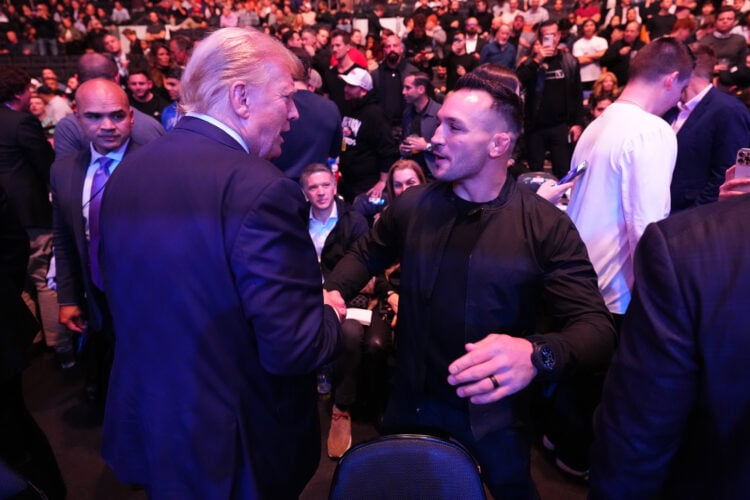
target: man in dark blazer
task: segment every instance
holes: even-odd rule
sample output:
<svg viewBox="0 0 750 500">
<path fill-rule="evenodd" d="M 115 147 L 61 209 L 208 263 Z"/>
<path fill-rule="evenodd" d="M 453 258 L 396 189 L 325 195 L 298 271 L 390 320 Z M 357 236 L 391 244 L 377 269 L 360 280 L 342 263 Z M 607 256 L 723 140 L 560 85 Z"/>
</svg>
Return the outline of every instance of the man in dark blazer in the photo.
<svg viewBox="0 0 750 500">
<path fill-rule="evenodd" d="M 648 227 L 640 241 L 635 258 L 635 285 L 632 301 L 621 330 L 620 341 L 605 384 L 602 401 L 595 418 L 596 437 L 592 452 L 591 499 L 689 498 L 735 499 L 747 497 L 747 479 L 750 475 L 750 390 L 747 383 L 750 373 L 747 307 L 750 294 L 750 196 L 745 195 L 680 213 Z"/>
<path fill-rule="evenodd" d="M 48 287 L 46 278 L 52 255 L 52 215 L 48 188 L 50 176 L 50 167 L 54 159 L 52 148 L 47 141 L 39 120 L 28 112 L 31 77 L 25 70 L 13 67 L 0 67 L 0 184 L 8 195 L 9 203 L 27 232 L 31 243 L 31 252 L 27 271 L 26 300 L 34 310 L 38 312 L 47 345 L 56 348 L 60 354 L 59 358 L 63 366 L 68 367 L 74 363 L 69 335 L 57 323 L 56 292 Z"/>
<path fill-rule="evenodd" d="M 103 403 L 114 342 L 110 316 L 103 291 L 92 280 L 90 262 L 90 233 L 92 202 L 98 196 L 104 197 L 93 181 L 103 157 L 113 160 L 108 168 L 111 174 L 117 167 L 125 155 L 137 147 L 130 139 L 134 118 L 125 93 L 115 82 L 103 79 L 93 79 L 82 84 L 76 92 L 77 109 L 76 115 L 89 147 L 77 154 L 59 159 L 53 164 L 51 178 L 53 201 L 53 230 L 56 253 L 56 280 L 58 292 L 59 320 L 71 331 L 87 335 L 86 370 L 92 392 L 89 396 L 96 397 L 98 403 Z"/>
<path fill-rule="evenodd" d="M 696 61 L 692 76 L 683 95 L 681 107 L 670 110 L 665 116 L 677 133 L 678 151 L 671 187 L 671 213 L 695 206 L 718 200 L 719 187 L 724 180 L 726 170 L 734 163 L 738 149 L 750 145 L 750 113 L 741 101 L 716 89 L 711 85 L 713 69 L 716 59 L 712 48 L 704 45 L 696 45 L 693 51 Z"/>
<path fill-rule="evenodd" d="M 103 456 L 123 482 L 143 484 L 150 498 L 297 498 L 316 468 L 321 454 L 314 371 L 332 357 L 339 343 L 340 327 L 336 309 L 324 304 L 320 273 L 306 223 L 306 206 L 300 188 L 265 159 L 280 155 L 282 133 L 297 116 L 291 74 L 302 69 L 297 59 L 272 37 L 253 30 L 227 28 L 213 33 L 198 45 L 182 76 L 182 103 L 187 113 L 170 133 L 130 154 L 111 176 L 101 210 L 101 260 L 105 287 L 117 337 L 103 430 Z"/>
</svg>

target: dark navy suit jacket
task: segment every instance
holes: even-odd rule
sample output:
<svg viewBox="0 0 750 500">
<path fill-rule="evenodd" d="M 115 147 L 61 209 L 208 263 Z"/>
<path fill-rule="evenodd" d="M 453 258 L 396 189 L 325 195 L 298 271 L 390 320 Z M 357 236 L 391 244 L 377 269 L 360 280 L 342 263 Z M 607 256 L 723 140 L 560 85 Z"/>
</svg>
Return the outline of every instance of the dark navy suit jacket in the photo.
<svg viewBox="0 0 750 500">
<path fill-rule="evenodd" d="M 58 300 L 59 304 L 78 305 L 82 310 L 88 309 L 87 319 L 92 330 L 97 331 L 103 327 L 106 304 L 93 298 L 101 295 L 96 292 L 90 278 L 88 243 L 85 232 L 85 223 L 82 212 L 83 187 L 87 169 L 92 160 L 89 146 L 77 154 L 59 159 L 54 163 L 51 172 L 51 185 L 53 201 L 53 229 L 56 263 L 56 277 Z M 131 140 L 126 150 L 126 155 L 140 147 Z"/>
<path fill-rule="evenodd" d="M 6 191 L 10 205 L 17 216 L 22 226 L 26 228 L 50 228 L 52 224 L 51 209 L 48 192 L 48 186 L 50 178 L 50 166 L 54 159 L 54 153 L 45 136 L 39 120 L 29 113 L 15 111 L 0 104 L 0 184 Z"/>
<path fill-rule="evenodd" d="M 308 211 L 300 188 L 268 162 L 250 155 L 222 129 L 197 118 L 187 116 L 168 134 L 130 154 L 110 177 L 102 208 L 101 251 L 104 281 L 117 335 L 103 434 L 103 455 L 123 482 L 144 484 L 151 498 L 296 498 L 317 467 L 320 443 L 314 371 L 333 356 L 341 332 L 333 309 L 323 304 L 319 267 L 307 227 Z"/>
<path fill-rule="evenodd" d="M 712 88 L 689 115 L 677 134 L 678 152 L 671 185 L 671 213 L 695 206 L 712 202 L 718 199 L 719 186 L 723 183 L 726 169 L 734 164 L 738 148 L 750 146 L 750 113 L 741 101 L 716 89 Z M 678 111 L 675 107 L 664 118 L 671 123 L 677 116 Z"/>
<path fill-rule="evenodd" d="M 750 286 L 750 196 L 745 195 L 730 201 L 715 203 L 684 212 L 647 227 L 635 255 L 635 283 L 633 297 L 621 331 L 620 342 L 605 383 L 602 401 L 595 419 L 595 439 L 591 464 L 591 498 L 622 499 L 668 498 L 729 499 L 747 498 L 747 480 L 750 475 L 750 388 L 750 329 L 747 316 Z"/>
</svg>

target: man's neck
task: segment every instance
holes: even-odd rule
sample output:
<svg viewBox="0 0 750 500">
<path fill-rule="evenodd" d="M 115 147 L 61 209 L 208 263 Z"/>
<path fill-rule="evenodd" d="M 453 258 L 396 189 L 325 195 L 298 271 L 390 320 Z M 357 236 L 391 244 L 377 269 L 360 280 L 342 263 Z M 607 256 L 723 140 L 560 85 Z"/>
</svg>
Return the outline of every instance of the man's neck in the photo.
<svg viewBox="0 0 750 500">
<path fill-rule="evenodd" d="M 350 69 L 354 64 L 354 63 L 347 53 L 343 58 L 338 61 L 338 69 L 339 73 L 344 73 Z"/>
<path fill-rule="evenodd" d="M 326 209 L 320 209 L 316 207 L 311 207 L 311 212 L 314 219 L 324 224 L 330 217 L 334 208 L 335 202 L 332 202 L 330 206 Z"/>
<path fill-rule="evenodd" d="M 685 96 L 683 103 L 687 103 L 688 102 L 703 91 L 707 87 L 712 83 L 707 79 L 694 77 L 689 81 L 688 85 L 685 90 Z"/>
<path fill-rule="evenodd" d="M 149 92 L 149 93 L 145 95 L 143 99 L 140 99 L 134 95 L 133 94 L 133 99 L 137 102 L 141 103 L 145 103 L 150 102 L 153 98 L 154 97 L 153 93 Z"/>
<path fill-rule="evenodd" d="M 429 98 L 426 94 L 417 99 L 413 104 L 414 108 L 418 114 L 421 114 L 426 108 L 429 103 Z"/>
<path fill-rule="evenodd" d="M 662 114 L 663 105 L 661 101 L 661 92 L 657 91 L 652 84 L 647 84 L 631 80 L 622 92 L 617 102 L 629 103 L 637 106 L 647 112 L 653 114 L 658 115 Z"/>
<path fill-rule="evenodd" d="M 485 164 L 482 169 L 483 175 L 471 179 L 467 181 L 457 182 L 453 182 L 453 190 L 455 194 L 464 200 L 474 203 L 485 203 L 495 200 L 499 195 L 507 179 L 507 162 L 509 158 L 506 156 L 492 160 Z"/>
</svg>

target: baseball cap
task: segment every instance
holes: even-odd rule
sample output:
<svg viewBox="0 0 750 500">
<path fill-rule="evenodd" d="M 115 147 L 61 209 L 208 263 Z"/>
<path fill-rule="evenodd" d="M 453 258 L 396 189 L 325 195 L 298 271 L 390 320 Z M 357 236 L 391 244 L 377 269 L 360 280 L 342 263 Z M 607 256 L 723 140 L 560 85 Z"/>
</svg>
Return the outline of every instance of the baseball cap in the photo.
<svg viewBox="0 0 750 500">
<path fill-rule="evenodd" d="M 373 84 L 371 76 L 365 69 L 356 67 L 348 73 L 344 75 L 339 75 L 339 77 L 346 83 L 353 86 L 360 87 L 368 91 L 373 90 Z"/>
</svg>

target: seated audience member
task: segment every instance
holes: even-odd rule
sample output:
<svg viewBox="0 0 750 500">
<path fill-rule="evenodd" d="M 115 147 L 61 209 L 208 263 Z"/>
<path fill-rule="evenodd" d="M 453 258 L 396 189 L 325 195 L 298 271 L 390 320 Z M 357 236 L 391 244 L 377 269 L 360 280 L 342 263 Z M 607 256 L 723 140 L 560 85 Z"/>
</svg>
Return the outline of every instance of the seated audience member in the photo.
<svg viewBox="0 0 750 500">
<path fill-rule="evenodd" d="M 336 181 L 333 173 L 325 164 L 311 164 L 303 170 L 300 176 L 300 185 L 310 205 L 309 230 L 317 255 L 324 281 L 354 241 L 368 231 L 368 225 L 363 216 L 351 210 L 345 202 L 336 198 Z M 384 340 L 368 337 L 379 330 L 374 328 L 366 328 L 356 320 L 346 319 L 342 324 L 343 341 L 344 349 L 335 362 L 334 379 L 334 404 L 327 444 L 328 455 L 332 458 L 340 458 L 352 443 L 350 410 L 357 398 L 357 388 L 358 374 L 363 354 L 375 350 L 383 344 Z"/>
<path fill-rule="evenodd" d="M 121 1 L 115 1 L 114 4 L 111 15 L 111 21 L 116 25 L 128 24 L 130 21 L 130 14 L 126 8 L 123 5 Z"/>
<path fill-rule="evenodd" d="M 603 71 L 594 83 L 592 87 L 592 92 L 589 97 L 589 98 L 593 97 L 597 99 L 608 98 L 613 101 L 619 96 L 621 89 L 618 85 L 618 81 L 617 77 L 614 73 L 607 71 Z"/>
<path fill-rule="evenodd" d="M 155 40 L 164 40 L 166 37 L 166 29 L 159 16 L 156 11 L 150 11 L 148 14 L 148 20 L 149 22 L 146 29 L 146 41 L 151 42 Z"/>
<path fill-rule="evenodd" d="M 624 321 L 617 350 L 608 373 L 600 406 L 596 414 L 590 485 L 590 499 L 700 498 L 727 499 L 746 498 L 750 463 L 750 428 L 747 424 L 750 398 L 747 382 L 750 376 L 747 354 L 750 349 L 750 338 L 747 334 L 747 298 L 750 294 L 750 238 L 750 199 L 747 195 L 685 211 L 646 228 L 635 255 L 633 298 Z"/>
<path fill-rule="evenodd" d="M 153 89 L 153 81 L 148 71 L 145 67 L 134 67 L 130 69 L 127 81 L 131 106 L 159 121 L 161 120 L 161 111 L 170 103 Z"/>
<path fill-rule="evenodd" d="M 177 67 L 172 58 L 171 53 L 166 43 L 162 41 L 156 41 L 151 43 L 150 51 L 147 58 L 149 69 L 149 74 L 153 83 L 153 90 L 159 93 L 162 97 L 166 97 L 167 93 L 165 87 L 164 82 L 167 72 L 173 67 Z"/>
<path fill-rule="evenodd" d="M 61 24 L 58 30 L 58 43 L 62 48 L 65 55 L 75 55 L 82 54 L 85 48 L 84 39 L 84 34 L 79 31 L 74 25 L 71 16 L 65 15 L 62 19 Z"/>
<path fill-rule="evenodd" d="M 594 97 L 593 94 L 589 98 L 588 103 L 589 117 L 588 121 L 586 125 L 590 124 L 593 120 L 597 118 L 614 102 L 612 98 L 606 95 L 599 97 Z"/>
<path fill-rule="evenodd" d="M 170 68 L 165 76 L 165 86 L 172 103 L 165 107 L 161 115 L 161 122 L 166 131 L 172 130 L 179 120 L 181 116 L 178 105 L 180 100 L 182 69 L 178 68 Z"/>
<path fill-rule="evenodd" d="M 137 34 L 134 30 L 130 28 L 125 28 L 122 32 L 123 37 L 128 40 L 129 47 L 128 51 L 128 55 L 143 55 L 143 49 L 141 45 L 142 41 L 138 38 Z"/>
<path fill-rule="evenodd" d="M 169 42 L 169 48 L 171 57 L 174 64 L 184 69 L 192 53 L 194 42 L 190 37 L 182 34 L 177 34 L 172 36 Z"/>
</svg>

